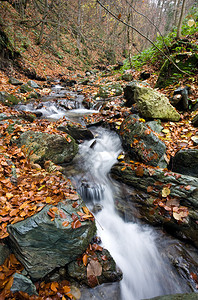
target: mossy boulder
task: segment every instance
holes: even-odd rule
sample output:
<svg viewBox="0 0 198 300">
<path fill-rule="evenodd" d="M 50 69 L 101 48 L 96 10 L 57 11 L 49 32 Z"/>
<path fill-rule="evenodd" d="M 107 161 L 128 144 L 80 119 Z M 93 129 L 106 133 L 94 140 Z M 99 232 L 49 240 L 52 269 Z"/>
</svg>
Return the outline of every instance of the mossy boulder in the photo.
<svg viewBox="0 0 198 300">
<path fill-rule="evenodd" d="M 136 104 L 139 112 L 144 118 L 153 119 L 160 119 L 174 121 L 179 121 L 180 117 L 180 115 L 176 110 L 170 103 L 167 97 L 163 94 L 149 87 L 147 87 L 136 82 L 132 82 L 127 85 L 124 89 L 124 95 L 127 101 L 126 102 L 126 106 L 130 107 L 134 104 Z"/>
<path fill-rule="evenodd" d="M 179 81 L 183 77 L 183 73 L 178 70 L 173 64 L 172 62 L 171 62 L 167 59 L 162 66 L 160 72 L 155 88 L 163 88 L 172 84 Z M 198 54 L 190 52 L 186 53 L 175 54 L 170 57 L 182 71 L 187 72 L 193 75 L 197 71 L 198 65 Z"/>
<path fill-rule="evenodd" d="M 59 164 L 69 162 L 74 158 L 78 151 L 78 146 L 74 139 L 70 135 L 66 138 L 60 135 L 56 134 L 50 134 L 42 132 L 27 131 L 22 133 L 19 140 L 19 146 L 25 145 L 28 154 L 30 154 L 30 160 L 35 163 L 43 164 L 45 161 L 50 160 L 55 164 Z"/>
<path fill-rule="evenodd" d="M 13 95 L 6 92 L 0 92 L 0 102 L 1 102 L 7 106 L 11 106 L 16 105 L 21 101 L 21 99 Z"/>
</svg>

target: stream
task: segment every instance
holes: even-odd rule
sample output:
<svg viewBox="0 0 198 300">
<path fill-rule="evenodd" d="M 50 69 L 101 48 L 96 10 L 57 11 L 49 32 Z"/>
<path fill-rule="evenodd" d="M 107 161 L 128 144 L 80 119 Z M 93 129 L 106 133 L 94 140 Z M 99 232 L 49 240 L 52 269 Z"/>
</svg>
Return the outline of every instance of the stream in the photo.
<svg viewBox="0 0 198 300">
<path fill-rule="evenodd" d="M 123 189 L 123 185 L 112 180 L 108 174 L 113 164 L 117 162 L 117 157 L 122 150 L 122 146 L 119 138 L 117 134 L 104 128 L 93 128 L 92 131 L 94 135 L 94 139 L 80 144 L 79 151 L 72 164 L 65 167 L 65 172 L 72 182 L 90 210 L 94 212 L 97 228 L 97 235 L 101 238 L 103 247 L 109 250 L 116 263 L 123 273 L 123 278 L 120 283 L 120 290 L 121 296 L 117 295 L 117 298 L 106 297 L 103 295 L 84 298 L 83 299 L 137 300 L 149 298 L 161 295 L 189 292 L 189 287 L 177 273 L 171 264 L 160 251 L 159 243 L 162 238 L 161 233 L 148 225 L 141 224 L 137 219 L 129 220 L 120 215 L 115 206 L 116 199 L 127 197 L 127 190 Z M 82 105 L 83 96 L 76 93 L 64 90 L 58 85 L 53 88 L 51 95 L 38 108 L 33 104 L 21 105 L 18 109 L 29 111 L 40 112 L 44 118 L 56 120 L 64 116 L 72 121 L 76 122 L 83 123 L 82 115 L 98 111 L 84 109 Z M 73 99 L 72 109 L 66 110 L 64 105 L 71 105 L 68 99 L 64 103 L 63 98 L 65 94 Z M 56 104 L 53 102 L 56 97 Z"/>
</svg>

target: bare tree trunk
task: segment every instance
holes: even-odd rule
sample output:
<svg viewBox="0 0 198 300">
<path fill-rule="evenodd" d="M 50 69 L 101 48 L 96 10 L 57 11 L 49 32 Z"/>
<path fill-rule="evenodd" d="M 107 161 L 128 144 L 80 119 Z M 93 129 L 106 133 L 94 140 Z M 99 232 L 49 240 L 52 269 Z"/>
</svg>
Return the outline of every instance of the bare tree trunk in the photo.
<svg viewBox="0 0 198 300">
<path fill-rule="evenodd" d="M 41 28 L 39 36 L 37 43 L 40 44 L 41 44 L 42 39 L 43 37 L 45 24 L 46 22 L 48 11 L 48 0 L 45 0 L 44 16 L 43 17 L 41 24 Z"/>
<path fill-rule="evenodd" d="M 181 11 L 181 12 L 178 25 L 177 30 L 177 39 L 181 39 L 181 31 L 182 23 L 184 15 L 185 8 L 186 0 L 183 0 Z"/>
<path fill-rule="evenodd" d="M 81 0 L 78 0 L 78 13 L 77 24 L 78 28 L 77 37 L 77 47 L 79 50 L 80 52 L 81 42 L 81 32 L 80 34 L 81 28 Z"/>
</svg>

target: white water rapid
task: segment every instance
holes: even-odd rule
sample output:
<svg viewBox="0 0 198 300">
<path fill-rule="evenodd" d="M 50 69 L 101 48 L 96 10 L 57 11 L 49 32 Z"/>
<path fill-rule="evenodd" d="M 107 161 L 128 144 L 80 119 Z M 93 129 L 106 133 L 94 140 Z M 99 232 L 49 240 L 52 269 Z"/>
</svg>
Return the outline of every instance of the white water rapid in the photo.
<svg viewBox="0 0 198 300">
<path fill-rule="evenodd" d="M 115 162 L 118 155 L 121 151 L 121 144 L 118 135 L 101 128 L 94 131 L 97 136 L 95 146 L 90 148 L 93 141 L 87 141 L 80 146 L 80 152 L 79 167 L 84 169 L 86 173 L 84 176 L 87 180 L 79 190 L 87 205 L 97 204 L 101 204 L 102 210 L 96 214 L 96 220 L 98 231 L 98 236 L 100 236 L 104 247 L 108 249 L 123 273 L 123 279 L 121 282 L 121 290 L 122 300 L 136 300 L 143 299 L 165 294 L 180 292 L 178 286 L 171 277 L 171 270 L 167 270 L 159 253 L 156 246 L 156 235 L 153 229 L 147 226 L 140 226 L 138 223 L 126 222 L 118 215 L 114 207 L 114 196 L 116 193 L 116 187 L 108 176 L 110 169 Z"/>
</svg>

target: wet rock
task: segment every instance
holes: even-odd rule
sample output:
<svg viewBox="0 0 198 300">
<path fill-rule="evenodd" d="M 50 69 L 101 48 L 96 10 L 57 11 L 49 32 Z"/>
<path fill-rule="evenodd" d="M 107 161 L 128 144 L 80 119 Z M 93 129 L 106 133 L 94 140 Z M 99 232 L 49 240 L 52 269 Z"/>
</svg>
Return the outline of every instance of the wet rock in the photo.
<svg viewBox="0 0 198 300">
<path fill-rule="evenodd" d="M 110 299 L 117 300 L 121 300 L 120 285 L 118 282 L 116 282 L 114 283 L 103 284 L 91 289 L 89 288 L 84 288 L 86 287 L 81 288 L 81 300 L 112 300 Z"/>
<path fill-rule="evenodd" d="M 94 138 L 94 137 L 91 131 L 85 127 L 81 126 L 76 126 L 72 124 L 67 124 L 66 126 L 62 125 L 60 125 L 57 129 L 59 130 L 67 133 L 75 139 L 76 141 L 81 140 L 90 140 Z"/>
<path fill-rule="evenodd" d="M 140 218 L 152 224 L 158 225 L 162 225 L 173 235 L 186 240 L 191 240 L 196 247 L 198 247 L 198 206 L 198 179 L 188 176 L 180 175 L 176 173 L 165 171 L 161 169 L 155 169 L 147 167 L 143 168 L 143 172 L 142 176 L 139 176 L 135 165 L 127 166 L 125 170 L 122 163 L 118 163 L 112 167 L 111 172 L 112 177 L 117 180 L 123 182 L 128 185 L 136 188 L 152 195 L 156 197 L 149 197 L 143 196 L 143 197 L 135 195 L 133 199 L 133 203 L 137 203 L 135 205 L 140 212 Z M 178 199 L 180 205 L 188 208 L 189 214 L 183 222 L 178 222 L 164 209 L 164 213 L 160 212 L 162 208 L 154 209 L 154 200 L 161 195 L 163 187 L 167 185 L 170 185 L 170 197 Z M 129 210 L 134 209 L 129 204 Z M 148 187 L 152 188 L 148 191 Z M 188 186 L 188 189 L 184 188 Z"/>
<path fill-rule="evenodd" d="M 30 79 L 27 83 L 31 88 L 36 89 L 41 87 L 35 82 L 36 81 L 31 80 Z"/>
<path fill-rule="evenodd" d="M 13 281 L 12 287 L 11 287 L 10 291 L 14 293 L 21 291 L 26 293 L 31 296 L 34 295 L 38 295 L 36 288 L 32 281 L 28 278 L 23 275 L 16 273 L 13 276 L 14 280 Z"/>
<path fill-rule="evenodd" d="M 185 294 L 178 294 L 170 295 L 162 296 L 146 299 L 144 300 L 197 300 L 198 298 L 198 294 L 196 293 L 189 293 Z"/>
<path fill-rule="evenodd" d="M 164 159 L 166 148 L 165 144 L 161 141 L 159 139 L 148 127 L 138 115 L 131 115 L 122 122 L 121 128 L 119 133 L 121 138 L 124 149 L 127 151 L 131 159 L 138 161 L 140 161 L 153 166 L 157 166 L 158 165 L 162 167 L 166 167 L 166 163 Z"/>
<path fill-rule="evenodd" d="M 13 95 L 6 92 L 0 92 L 0 102 L 1 102 L 6 105 L 9 106 L 17 105 L 21 100 L 21 99 Z"/>
<path fill-rule="evenodd" d="M 10 252 L 9 248 L 5 244 L 1 242 L 0 245 L 0 265 L 2 265 L 7 257 L 9 256 Z"/>
<path fill-rule="evenodd" d="M 124 88 L 124 95 L 127 100 L 126 105 L 126 106 L 130 107 L 134 104 L 136 103 L 139 111 L 141 115 L 145 118 L 160 119 L 174 121 L 179 121 L 180 117 L 179 113 L 175 110 L 175 109 L 169 102 L 168 98 L 164 95 L 153 89 L 145 86 L 143 86 L 135 82 L 133 82 L 129 84 Z"/>
<path fill-rule="evenodd" d="M 9 83 L 13 85 L 18 86 L 23 84 L 23 82 L 22 82 L 17 79 L 13 77 L 10 77 L 9 79 Z"/>
<path fill-rule="evenodd" d="M 27 84 L 24 84 L 20 86 L 20 91 L 21 93 L 25 93 L 33 91 L 33 88 L 31 87 Z"/>
<path fill-rule="evenodd" d="M 101 267 L 101 275 L 97 276 L 97 280 L 99 284 L 118 281 L 122 279 L 122 273 L 116 266 L 115 262 L 110 254 L 108 250 L 104 249 L 101 251 L 95 251 L 96 256 L 97 260 L 93 260 L 98 262 Z M 68 270 L 67 268 L 68 274 L 69 276 L 77 280 L 78 282 L 86 284 L 89 286 L 93 287 L 91 283 L 89 281 L 87 277 L 87 267 L 85 267 L 83 263 L 80 264 L 76 261 L 74 261 L 69 264 L 68 265 Z M 105 256 L 105 261 L 104 259 Z M 88 263 L 89 265 L 89 260 Z"/>
<path fill-rule="evenodd" d="M 161 124 L 160 120 L 156 121 L 152 121 L 146 122 L 146 125 L 152 130 L 157 133 L 161 133 L 161 132 L 163 128 L 163 126 L 161 126 Z"/>
<path fill-rule="evenodd" d="M 198 127 L 198 113 L 192 120 L 192 124 L 194 127 Z"/>
<path fill-rule="evenodd" d="M 50 134 L 41 132 L 27 131 L 22 133 L 20 137 L 19 142 L 20 146 L 25 145 L 27 149 L 28 153 L 33 152 L 30 156 L 31 161 L 36 163 L 43 164 L 46 160 L 50 160 L 56 164 L 59 164 L 72 161 L 78 151 L 78 146 L 72 137 L 68 136 L 68 140 L 64 137 L 57 134 Z"/>
<path fill-rule="evenodd" d="M 183 149 L 179 151 L 178 151 L 173 158 L 171 163 L 173 172 L 181 173 L 182 174 L 191 176 L 198 177 L 198 149 Z"/>
<path fill-rule="evenodd" d="M 52 206 L 48 205 L 43 208 L 39 213 L 23 221 L 8 226 L 9 236 L 11 247 L 18 259 L 24 266 L 31 278 L 36 280 L 42 278 L 57 267 L 60 267 L 74 260 L 83 253 L 88 246 L 94 235 L 96 230 L 95 222 L 89 221 L 81 222 L 81 227 L 73 229 L 72 226 L 73 219 L 72 218 L 72 214 L 77 215 L 77 211 L 81 211 L 83 204 L 82 200 L 78 199 L 79 205 L 76 209 L 72 207 L 73 201 L 67 200 L 57 205 L 58 210 L 54 214 L 54 218 L 48 214 L 49 210 Z M 68 222 L 65 227 L 63 222 Z"/>
</svg>

